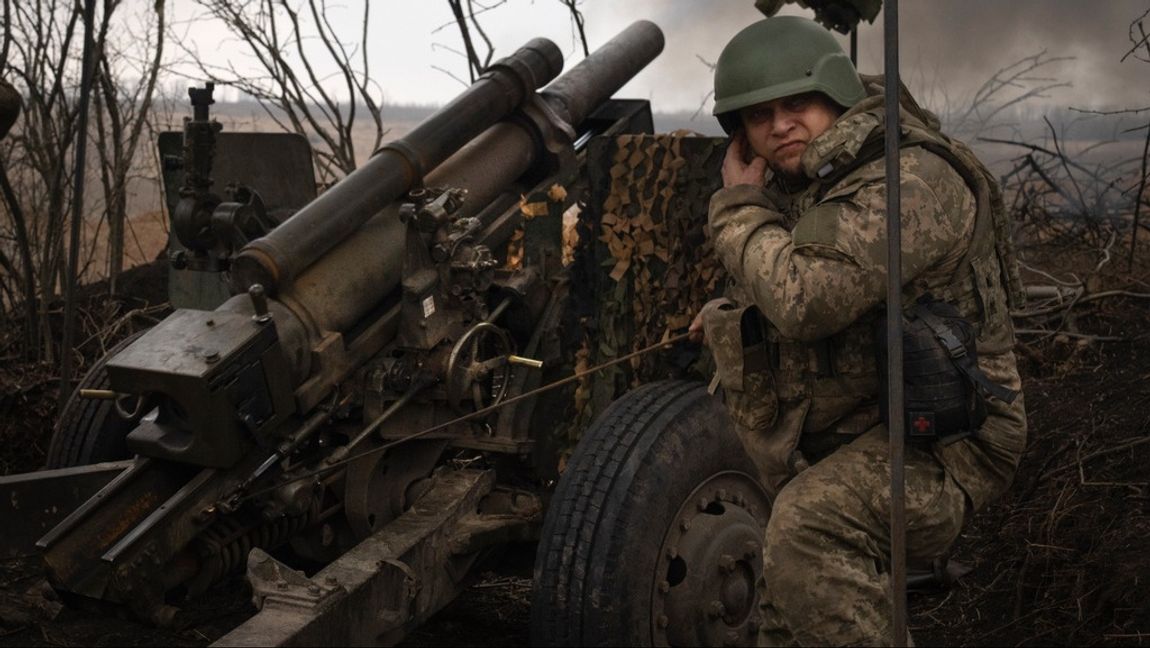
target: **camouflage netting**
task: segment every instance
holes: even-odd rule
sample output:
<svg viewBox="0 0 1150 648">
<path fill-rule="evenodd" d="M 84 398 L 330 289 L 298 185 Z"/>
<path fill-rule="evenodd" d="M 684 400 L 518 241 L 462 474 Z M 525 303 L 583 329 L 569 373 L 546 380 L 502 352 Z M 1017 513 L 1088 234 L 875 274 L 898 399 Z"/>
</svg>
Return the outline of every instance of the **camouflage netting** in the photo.
<svg viewBox="0 0 1150 648">
<path fill-rule="evenodd" d="M 562 265 L 569 265 L 569 255 L 574 243 L 569 243 L 566 211 L 568 211 L 568 190 L 560 184 L 553 184 L 545 189 L 521 196 L 519 207 L 522 223 L 514 232 L 508 243 L 504 267 L 511 269 L 522 267 L 528 252 L 535 256 L 527 261 L 545 264 L 544 273 L 548 275 L 556 270 L 558 261 L 544 258 L 562 255 Z M 561 244 L 562 250 L 557 249 Z"/>
<path fill-rule="evenodd" d="M 587 153 L 589 190 L 576 226 L 579 239 L 574 255 L 572 309 L 583 344 L 575 359 L 578 372 L 666 339 L 684 331 L 704 303 L 722 291 L 724 275 L 705 232 L 708 199 L 721 182 L 719 171 L 726 143 L 723 139 L 666 135 L 631 135 L 591 140 Z M 575 394 L 578 419 L 570 430 L 581 430 L 616 397 L 636 385 L 668 377 L 703 377 L 698 346 L 681 344 L 599 372 L 584 381 Z"/>
</svg>

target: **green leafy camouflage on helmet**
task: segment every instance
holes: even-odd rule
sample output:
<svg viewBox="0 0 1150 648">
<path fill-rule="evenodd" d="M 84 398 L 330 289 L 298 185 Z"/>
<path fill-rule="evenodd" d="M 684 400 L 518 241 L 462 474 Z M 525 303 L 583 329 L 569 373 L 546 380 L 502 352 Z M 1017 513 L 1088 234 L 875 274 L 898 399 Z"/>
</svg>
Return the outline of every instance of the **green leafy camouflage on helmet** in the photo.
<svg viewBox="0 0 1150 648">
<path fill-rule="evenodd" d="M 736 110 L 778 98 L 814 91 L 820 92 L 845 108 L 849 108 L 865 97 L 865 91 L 856 70 L 833 35 L 812 20 L 793 16 L 778 16 L 757 22 L 740 31 L 725 47 L 716 64 L 714 79 L 714 114 L 728 134 L 738 125 Z"/>
</svg>

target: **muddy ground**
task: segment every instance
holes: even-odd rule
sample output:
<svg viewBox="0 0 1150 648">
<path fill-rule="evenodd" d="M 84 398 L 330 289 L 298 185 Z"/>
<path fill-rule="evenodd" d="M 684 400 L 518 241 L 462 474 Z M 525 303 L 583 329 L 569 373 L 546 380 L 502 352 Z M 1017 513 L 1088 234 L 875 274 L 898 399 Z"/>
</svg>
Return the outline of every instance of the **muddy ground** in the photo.
<svg viewBox="0 0 1150 648">
<path fill-rule="evenodd" d="M 911 597 L 911 625 L 918 645 L 1139 645 L 1150 642 L 1150 435 L 1150 299 L 1115 296 L 1077 304 L 1065 322 L 1068 329 L 1086 337 L 1021 335 L 1017 349 L 1022 365 L 1031 436 L 1018 476 L 1007 496 L 976 516 L 955 547 L 954 557 L 975 569 L 950 589 Z M 192 625 L 177 634 L 149 628 L 108 609 L 64 600 L 61 607 L 37 589 L 41 576 L 29 562 L 0 563 L 0 645 L 205 645 L 245 619 L 252 612 L 243 583 L 236 578 L 186 610 Z M 512 548 L 451 605 L 408 639 L 407 645 L 527 645 L 532 546 Z M 0 475 L 32 470 L 43 463 L 56 410 L 57 378 L 51 365 L 21 362 L 10 339 L 19 330 L 9 327 L 0 378 Z M 162 300 L 163 281 L 145 272 L 134 278 L 135 298 L 108 301 L 94 288 L 84 309 L 90 321 L 79 352 L 90 361 L 117 338 L 163 313 L 147 306 Z M 1117 289 L 1150 294 L 1149 273 L 1144 267 L 1128 275 L 1124 267 L 1094 280 L 1093 292 Z M 108 335 L 108 322 L 120 322 L 118 329 Z"/>
</svg>

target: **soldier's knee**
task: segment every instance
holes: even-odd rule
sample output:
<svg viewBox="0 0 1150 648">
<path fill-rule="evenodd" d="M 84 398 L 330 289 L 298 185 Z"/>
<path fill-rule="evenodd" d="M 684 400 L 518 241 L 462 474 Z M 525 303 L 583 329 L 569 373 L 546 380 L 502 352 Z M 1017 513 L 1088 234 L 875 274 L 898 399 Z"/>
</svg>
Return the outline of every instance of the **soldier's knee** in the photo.
<svg viewBox="0 0 1150 648">
<path fill-rule="evenodd" d="M 773 568 L 783 565 L 788 572 L 791 566 L 799 567 L 798 571 L 802 571 L 802 564 L 817 558 L 815 548 L 819 543 L 818 538 L 826 522 L 822 503 L 807 489 L 793 488 L 797 485 L 793 482 L 780 491 L 773 504 L 767 528 L 764 549 L 764 561 Z"/>
<path fill-rule="evenodd" d="M 804 479 L 805 472 L 781 490 L 773 505 L 765 537 L 764 558 L 767 569 L 800 574 L 815 567 L 825 561 L 832 561 L 845 554 L 868 553 L 875 541 L 862 531 L 866 524 L 866 506 L 851 489 L 836 486 L 835 480 Z"/>
</svg>

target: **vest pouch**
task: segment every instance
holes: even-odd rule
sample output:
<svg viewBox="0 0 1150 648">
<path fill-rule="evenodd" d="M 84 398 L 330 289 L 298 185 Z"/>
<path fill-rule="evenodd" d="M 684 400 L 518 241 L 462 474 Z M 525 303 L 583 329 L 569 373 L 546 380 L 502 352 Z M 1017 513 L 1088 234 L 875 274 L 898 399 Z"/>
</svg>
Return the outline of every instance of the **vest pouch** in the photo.
<svg viewBox="0 0 1150 648">
<path fill-rule="evenodd" d="M 907 441 L 920 444 L 949 443 L 974 434 L 987 416 L 985 399 L 965 370 L 963 365 L 977 365 L 976 336 L 973 326 L 950 304 L 934 300 L 929 295 L 919 299 L 903 317 L 904 426 Z M 889 424 L 886 334 L 886 318 L 881 317 L 876 326 L 877 358 L 880 381 L 880 411 L 883 422 Z"/>
<path fill-rule="evenodd" d="M 704 323 L 708 344 L 714 357 L 717 369 L 717 380 L 723 388 L 724 400 L 730 415 L 738 427 L 754 434 L 765 434 L 774 423 L 778 412 L 778 400 L 769 366 L 767 342 L 759 312 L 756 307 L 735 307 L 729 303 L 706 308 L 703 313 Z"/>
</svg>

